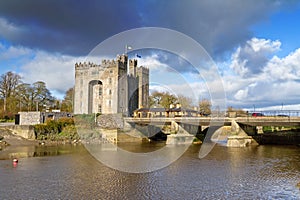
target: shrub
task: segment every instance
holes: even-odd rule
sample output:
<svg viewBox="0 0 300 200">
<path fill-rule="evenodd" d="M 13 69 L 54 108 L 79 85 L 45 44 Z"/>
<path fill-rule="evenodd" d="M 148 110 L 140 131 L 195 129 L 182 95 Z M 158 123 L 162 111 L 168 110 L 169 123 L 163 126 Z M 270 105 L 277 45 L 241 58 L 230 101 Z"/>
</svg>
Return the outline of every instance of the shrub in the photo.
<svg viewBox="0 0 300 200">
<path fill-rule="evenodd" d="M 34 126 L 34 128 L 35 134 L 37 139 L 42 140 L 56 140 L 73 139 L 77 139 L 78 137 L 76 131 L 75 125 L 74 124 L 74 120 L 71 118 L 61 118 L 57 120 L 49 120 L 44 124 L 39 124 Z"/>
</svg>

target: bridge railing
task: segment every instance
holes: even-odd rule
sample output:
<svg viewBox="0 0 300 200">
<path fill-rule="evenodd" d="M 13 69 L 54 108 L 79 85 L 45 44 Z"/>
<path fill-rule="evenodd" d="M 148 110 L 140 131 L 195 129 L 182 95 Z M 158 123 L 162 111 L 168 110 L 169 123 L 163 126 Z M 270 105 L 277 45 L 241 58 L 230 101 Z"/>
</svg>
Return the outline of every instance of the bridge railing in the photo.
<svg viewBox="0 0 300 200">
<path fill-rule="evenodd" d="M 264 116 L 275 117 L 300 117 L 300 110 L 259 110 L 261 111 L 249 112 L 250 117 L 251 115 L 252 117 L 252 113 L 260 113 Z"/>
</svg>

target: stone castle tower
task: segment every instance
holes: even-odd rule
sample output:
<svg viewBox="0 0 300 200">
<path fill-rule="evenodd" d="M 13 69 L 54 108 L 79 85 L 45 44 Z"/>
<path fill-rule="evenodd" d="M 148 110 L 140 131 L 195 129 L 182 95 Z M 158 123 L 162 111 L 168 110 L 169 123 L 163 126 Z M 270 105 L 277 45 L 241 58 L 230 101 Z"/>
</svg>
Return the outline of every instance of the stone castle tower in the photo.
<svg viewBox="0 0 300 200">
<path fill-rule="evenodd" d="M 102 60 L 102 64 L 98 65 L 91 63 L 75 63 L 75 82 L 74 105 L 74 114 L 83 114 L 102 113 L 104 114 L 121 113 L 126 116 L 131 116 L 135 109 L 143 107 L 148 107 L 149 87 L 149 69 L 142 67 L 137 67 L 137 60 L 129 60 L 129 64 L 127 55 L 118 55 L 116 60 Z"/>
</svg>

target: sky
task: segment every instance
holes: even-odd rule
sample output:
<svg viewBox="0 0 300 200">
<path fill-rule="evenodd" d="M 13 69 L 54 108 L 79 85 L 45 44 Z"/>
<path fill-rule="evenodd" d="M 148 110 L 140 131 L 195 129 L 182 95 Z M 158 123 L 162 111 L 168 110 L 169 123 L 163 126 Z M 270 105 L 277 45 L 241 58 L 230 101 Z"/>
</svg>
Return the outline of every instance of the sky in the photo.
<svg viewBox="0 0 300 200">
<path fill-rule="evenodd" d="M 74 63 L 85 61 L 87 56 L 99 44 L 111 37 L 124 31 L 144 27 L 159 27 L 177 31 L 189 37 L 200 44 L 217 66 L 219 77 L 222 81 L 222 86 L 200 70 L 196 70 L 186 58 L 166 51 L 154 49 L 134 49 L 127 54 L 133 58 L 136 54 L 142 55 L 138 60 L 139 64 L 147 66 L 150 71 L 151 90 L 163 89 L 183 95 L 192 96 L 201 99 L 210 99 L 214 90 L 222 89 L 225 95 L 226 106 L 249 109 L 257 108 L 288 109 L 300 109 L 300 1 L 268 0 L 247 1 L 235 0 L 224 1 L 218 0 L 190 0 L 186 1 L 176 0 L 154 0 L 148 1 L 132 0 L 128 1 L 104 0 L 73 1 L 69 0 L 45 0 L 41 1 L 31 0 L 12 0 L 8 1 L 0 1 L 0 74 L 12 71 L 21 75 L 23 82 L 30 83 L 37 81 L 44 81 L 54 96 L 58 98 L 63 98 L 65 91 L 74 86 Z M 165 36 L 157 39 L 166 40 L 171 39 Z M 99 64 L 102 56 L 99 55 Z M 142 40 L 141 36 L 136 40 Z"/>
</svg>

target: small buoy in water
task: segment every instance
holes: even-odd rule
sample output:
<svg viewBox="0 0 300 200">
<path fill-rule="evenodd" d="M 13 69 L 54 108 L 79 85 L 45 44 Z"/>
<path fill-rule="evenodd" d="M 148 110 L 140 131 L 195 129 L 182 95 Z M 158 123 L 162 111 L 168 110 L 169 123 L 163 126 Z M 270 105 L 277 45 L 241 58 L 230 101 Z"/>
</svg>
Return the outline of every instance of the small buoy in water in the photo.
<svg viewBox="0 0 300 200">
<path fill-rule="evenodd" d="M 18 163 L 18 159 L 16 158 L 14 158 L 13 161 L 13 167 L 17 167 Z"/>
</svg>

